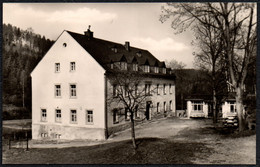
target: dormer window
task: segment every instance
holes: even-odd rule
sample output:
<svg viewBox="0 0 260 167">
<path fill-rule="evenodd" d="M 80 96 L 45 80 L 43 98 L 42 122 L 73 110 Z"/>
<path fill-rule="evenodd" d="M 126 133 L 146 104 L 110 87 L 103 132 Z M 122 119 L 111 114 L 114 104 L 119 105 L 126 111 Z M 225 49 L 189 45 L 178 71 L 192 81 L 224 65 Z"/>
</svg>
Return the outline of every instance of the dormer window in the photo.
<svg viewBox="0 0 260 167">
<path fill-rule="evenodd" d="M 138 64 L 134 63 L 133 66 L 133 71 L 138 71 Z"/>
<path fill-rule="evenodd" d="M 135 54 L 139 57 L 141 57 L 142 54 L 141 51 L 140 51 Z"/>
<path fill-rule="evenodd" d="M 166 74 L 166 68 L 163 68 L 162 71 L 163 74 Z"/>
<path fill-rule="evenodd" d="M 145 73 L 149 73 L 150 71 L 150 66 L 148 65 L 144 65 L 144 71 Z"/>
<path fill-rule="evenodd" d="M 111 50 L 116 53 L 118 52 L 116 45 L 115 47 L 112 47 Z"/>
<path fill-rule="evenodd" d="M 154 71 L 155 73 L 159 73 L 159 68 L 158 67 L 154 67 Z"/>
<path fill-rule="evenodd" d="M 125 62 L 120 62 L 120 69 L 123 70 L 127 70 L 127 63 Z"/>
</svg>

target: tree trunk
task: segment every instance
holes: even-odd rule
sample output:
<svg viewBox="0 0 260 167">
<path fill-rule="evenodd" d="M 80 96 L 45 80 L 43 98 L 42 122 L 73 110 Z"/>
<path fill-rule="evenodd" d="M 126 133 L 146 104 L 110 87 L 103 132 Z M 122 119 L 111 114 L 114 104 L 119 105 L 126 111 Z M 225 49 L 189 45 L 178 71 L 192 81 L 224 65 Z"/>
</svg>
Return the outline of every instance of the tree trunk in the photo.
<svg viewBox="0 0 260 167">
<path fill-rule="evenodd" d="M 238 117 L 238 121 L 239 129 L 240 132 L 245 130 L 246 126 L 245 125 L 245 113 L 243 111 L 243 99 L 242 101 L 243 93 L 243 88 L 242 90 L 241 86 L 238 86 L 236 89 L 236 108 Z"/>
<path fill-rule="evenodd" d="M 216 97 L 216 91 L 217 90 L 213 89 L 213 122 L 214 124 L 217 123 L 217 110 L 216 109 L 217 103 L 216 100 L 217 102 Z"/>
<path fill-rule="evenodd" d="M 135 129 L 134 125 L 133 112 L 131 112 L 130 121 L 131 119 L 131 133 L 132 141 L 134 149 L 136 149 L 137 148 L 135 138 Z"/>
<path fill-rule="evenodd" d="M 23 109 L 25 106 L 25 93 L 24 86 L 25 88 L 24 83 L 24 77 L 23 75 L 23 80 L 22 85 L 23 89 L 22 87 L 22 95 L 23 105 Z"/>
</svg>

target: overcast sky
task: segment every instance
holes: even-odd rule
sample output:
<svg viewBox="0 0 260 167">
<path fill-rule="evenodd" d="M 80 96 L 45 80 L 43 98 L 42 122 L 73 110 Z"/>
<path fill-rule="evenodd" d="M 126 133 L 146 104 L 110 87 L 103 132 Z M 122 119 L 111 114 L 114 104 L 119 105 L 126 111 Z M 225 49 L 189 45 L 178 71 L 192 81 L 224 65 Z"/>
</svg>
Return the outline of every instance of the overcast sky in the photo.
<svg viewBox="0 0 260 167">
<path fill-rule="evenodd" d="M 91 25 L 91 29 L 94 33 L 94 37 L 112 41 L 124 44 L 125 41 L 129 41 L 131 46 L 133 46 L 148 50 L 161 61 L 174 59 L 178 61 L 181 61 L 187 65 L 186 68 L 193 68 L 193 59 L 191 43 L 192 38 L 192 34 L 188 32 L 182 34 L 176 35 L 170 25 L 171 24 L 170 20 L 162 24 L 159 20 L 162 3 L 3 3 L 3 22 L 17 26 L 25 30 L 29 27 L 33 28 L 34 32 L 43 35 L 49 39 L 56 40 L 63 30 L 70 30 L 78 33 L 82 33 L 88 29 L 88 25 Z"/>
</svg>

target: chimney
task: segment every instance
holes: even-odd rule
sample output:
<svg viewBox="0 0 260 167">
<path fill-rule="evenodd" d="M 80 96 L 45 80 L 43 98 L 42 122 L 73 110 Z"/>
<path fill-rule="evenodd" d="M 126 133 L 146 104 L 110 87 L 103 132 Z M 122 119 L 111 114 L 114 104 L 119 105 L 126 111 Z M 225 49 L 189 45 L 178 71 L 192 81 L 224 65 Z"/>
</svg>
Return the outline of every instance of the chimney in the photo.
<svg viewBox="0 0 260 167">
<path fill-rule="evenodd" d="M 93 37 L 93 33 L 94 32 L 90 31 L 90 26 L 91 28 L 90 24 L 89 27 L 87 31 L 84 31 L 85 36 L 89 37 L 88 38 L 88 39 L 92 39 Z"/>
<path fill-rule="evenodd" d="M 130 51 L 130 42 L 127 42 L 126 40 L 125 45 L 125 49 L 128 51 Z"/>
</svg>

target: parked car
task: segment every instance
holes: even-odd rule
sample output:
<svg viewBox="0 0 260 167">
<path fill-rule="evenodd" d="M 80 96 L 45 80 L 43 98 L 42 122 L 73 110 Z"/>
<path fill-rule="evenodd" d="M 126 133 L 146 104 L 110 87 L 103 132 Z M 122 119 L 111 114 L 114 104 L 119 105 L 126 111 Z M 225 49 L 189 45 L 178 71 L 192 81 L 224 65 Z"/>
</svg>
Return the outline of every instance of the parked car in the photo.
<svg viewBox="0 0 260 167">
<path fill-rule="evenodd" d="M 229 114 L 231 115 L 227 115 L 227 117 L 223 118 L 223 125 L 229 127 L 237 127 L 238 125 L 238 119 L 236 114 Z"/>
</svg>

